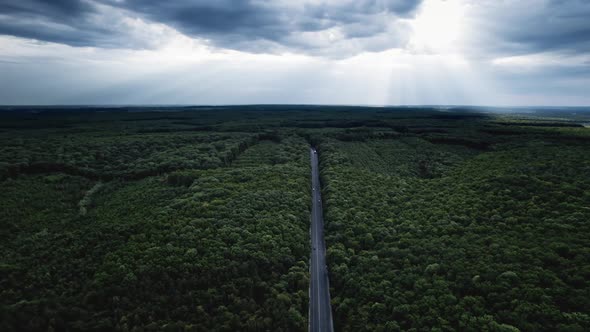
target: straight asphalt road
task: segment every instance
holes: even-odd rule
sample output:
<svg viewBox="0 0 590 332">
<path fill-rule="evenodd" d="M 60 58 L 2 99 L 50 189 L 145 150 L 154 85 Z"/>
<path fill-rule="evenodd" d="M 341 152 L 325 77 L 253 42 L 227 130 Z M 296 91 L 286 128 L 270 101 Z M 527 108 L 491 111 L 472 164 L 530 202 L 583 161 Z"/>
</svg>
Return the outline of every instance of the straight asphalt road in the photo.
<svg viewBox="0 0 590 332">
<path fill-rule="evenodd" d="M 309 318 L 309 330 L 313 332 L 333 332 L 332 314 L 330 301 L 328 272 L 326 264 L 324 234 L 324 226 L 319 175 L 318 157 L 316 149 L 311 147 L 312 189 L 311 239 L 312 244 L 311 263 L 310 295 Z"/>
</svg>

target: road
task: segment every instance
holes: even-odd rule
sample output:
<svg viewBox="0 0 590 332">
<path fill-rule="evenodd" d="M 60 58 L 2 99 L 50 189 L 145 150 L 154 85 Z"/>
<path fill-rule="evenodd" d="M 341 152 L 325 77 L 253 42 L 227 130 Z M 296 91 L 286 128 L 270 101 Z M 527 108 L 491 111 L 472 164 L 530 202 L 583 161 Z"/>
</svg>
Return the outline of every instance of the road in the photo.
<svg viewBox="0 0 590 332">
<path fill-rule="evenodd" d="M 332 314 L 330 301 L 328 271 L 326 266 L 324 234 L 324 224 L 320 188 L 318 158 L 317 151 L 311 147 L 312 187 L 312 203 L 311 226 L 311 240 L 312 244 L 311 263 L 309 322 L 309 331 L 314 332 L 333 332 Z"/>
</svg>

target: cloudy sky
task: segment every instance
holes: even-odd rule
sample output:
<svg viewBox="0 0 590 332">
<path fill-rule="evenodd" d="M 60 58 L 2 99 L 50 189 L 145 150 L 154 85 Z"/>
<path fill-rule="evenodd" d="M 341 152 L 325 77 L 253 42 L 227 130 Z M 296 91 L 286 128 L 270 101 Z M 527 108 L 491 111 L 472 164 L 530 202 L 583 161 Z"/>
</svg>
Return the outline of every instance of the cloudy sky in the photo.
<svg viewBox="0 0 590 332">
<path fill-rule="evenodd" d="M 0 104 L 242 104 L 265 103 L 384 105 L 432 104 L 477 105 L 590 105 L 590 0 L 216 0 L 0 0 Z"/>
</svg>

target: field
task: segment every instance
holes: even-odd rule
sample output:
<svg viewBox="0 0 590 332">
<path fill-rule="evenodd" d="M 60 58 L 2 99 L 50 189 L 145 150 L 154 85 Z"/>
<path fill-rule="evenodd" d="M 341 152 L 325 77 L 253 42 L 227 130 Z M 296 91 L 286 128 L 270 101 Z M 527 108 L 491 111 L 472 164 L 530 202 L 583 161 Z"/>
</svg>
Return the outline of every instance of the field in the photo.
<svg viewBox="0 0 590 332">
<path fill-rule="evenodd" d="M 0 331 L 305 331 L 308 327 L 311 188 L 309 146 L 317 147 L 320 160 L 328 264 L 335 331 L 590 331 L 590 129 L 583 126 L 590 121 L 590 113 L 547 111 L 525 114 L 487 113 L 481 110 L 294 106 L 247 106 L 210 108 L 24 109 L 0 111 L 0 265 Z"/>
</svg>

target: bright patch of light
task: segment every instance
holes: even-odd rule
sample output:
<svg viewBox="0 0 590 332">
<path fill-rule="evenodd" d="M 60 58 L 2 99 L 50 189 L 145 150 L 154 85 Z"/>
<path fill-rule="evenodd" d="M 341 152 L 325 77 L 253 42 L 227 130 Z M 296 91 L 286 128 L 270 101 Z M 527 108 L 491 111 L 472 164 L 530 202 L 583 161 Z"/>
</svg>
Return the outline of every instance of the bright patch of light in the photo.
<svg viewBox="0 0 590 332">
<path fill-rule="evenodd" d="M 458 48 L 464 35 L 465 25 L 465 11 L 464 4 L 459 0 L 426 0 L 422 4 L 416 17 L 411 23 L 413 30 L 413 35 L 409 44 L 413 50 L 423 52 L 453 52 Z"/>
<path fill-rule="evenodd" d="M 538 69 L 544 67 L 578 67 L 587 65 L 590 61 L 590 55 L 583 54 L 581 55 L 569 55 L 557 53 L 538 53 L 534 54 L 530 54 L 514 56 L 503 57 L 492 59 L 491 64 L 498 68 L 524 70 Z"/>
</svg>

